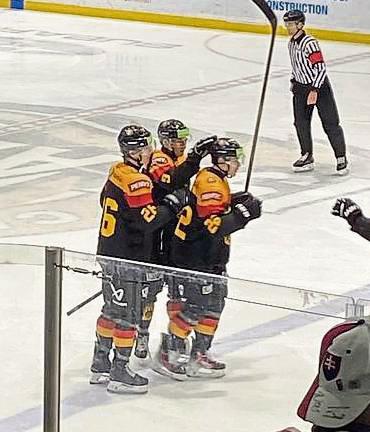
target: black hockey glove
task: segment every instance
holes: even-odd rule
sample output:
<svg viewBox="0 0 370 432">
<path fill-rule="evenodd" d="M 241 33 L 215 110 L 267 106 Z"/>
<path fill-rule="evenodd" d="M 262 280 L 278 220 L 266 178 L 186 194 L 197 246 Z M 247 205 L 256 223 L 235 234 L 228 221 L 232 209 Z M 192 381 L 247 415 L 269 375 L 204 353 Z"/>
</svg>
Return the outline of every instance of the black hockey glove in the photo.
<svg viewBox="0 0 370 432">
<path fill-rule="evenodd" d="M 355 202 L 348 198 L 340 198 L 336 200 L 331 212 L 333 215 L 341 217 L 347 220 L 347 221 L 352 227 L 355 220 L 358 216 L 362 216 L 362 210 Z"/>
<path fill-rule="evenodd" d="M 250 194 L 244 201 L 236 203 L 233 207 L 233 211 L 237 214 L 243 218 L 246 223 L 261 216 L 262 208 L 262 201 L 257 198 L 253 197 L 254 196 Z"/>
<path fill-rule="evenodd" d="M 193 147 L 188 154 L 188 158 L 196 158 L 201 159 L 205 157 L 209 154 L 211 148 L 217 141 L 217 136 L 214 136 L 216 135 L 205 138 L 204 138 L 196 142 Z"/>
<path fill-rule="evenodd" d="M 231 196 L 231 204 L 232 206 L 237 204 L 240 203 L 246 202 L 248 198 L 253 197 L 249 192 L 243 191 L 238 191 L 240 192 L 233 193 Z"/>
<path fill-rule="evenodd" d="M 162 203 L 168 207 L 176 214 L 180 213 L 183 208 L 184 207 L 189 204 L 190 198 L 190 193 L 187 189 L 183 188 L 184 189 L 180 189 L 173 191 L 174 192 L 168 194 L 163 198 Z"/>
</svg>

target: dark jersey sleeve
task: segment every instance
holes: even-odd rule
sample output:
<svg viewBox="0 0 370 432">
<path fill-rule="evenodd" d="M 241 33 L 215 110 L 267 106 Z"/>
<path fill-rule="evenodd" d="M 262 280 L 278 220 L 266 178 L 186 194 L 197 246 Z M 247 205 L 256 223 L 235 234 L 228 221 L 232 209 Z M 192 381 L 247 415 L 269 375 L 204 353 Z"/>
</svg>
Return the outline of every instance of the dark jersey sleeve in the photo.
<svg viewBox="0 0 370 432">
<path fill-rule="evenodd" d="M 128 208 L 126 207 L 123 211 L 123 219 L 129 221 L 131 227 L 137 230 L 146 232 L 151 233 L 161 228 L 165 225 L 172 219 L 176 216 L 172 212 L 167 206 L 163 205 L 148 204 L 142 207 L 136 208 Z"/>
<path fill-rule="evenodd" d="M 361 215 L 359 215 L 354 221 L 351 229 L 369 241 L 370 241 L 370 218 L 366 218 L 365 216 Z"/>
<path fill-rule="evenodd" d="M 151 177 L 155 186 L 165 191 L 165 193 L 171 192 L 176 189 L 183 188 L 189 181 L 199 170 L 199 160 L 192 158 L 186 158 L 178 167 L 167 154 L 161 153 L 154 156 L 151 163 L 150 172 Z"/>
<path fill-rule="evenodd" d="M 218 235 L 222 236 L 229 235 L 245 227 L 246 223 L 245 219 L 237 213 L 236 214 L 233 210 L 226 214 L 221 216 L 221 223 L 220 228 L 218 232 Z"/>
</svg>

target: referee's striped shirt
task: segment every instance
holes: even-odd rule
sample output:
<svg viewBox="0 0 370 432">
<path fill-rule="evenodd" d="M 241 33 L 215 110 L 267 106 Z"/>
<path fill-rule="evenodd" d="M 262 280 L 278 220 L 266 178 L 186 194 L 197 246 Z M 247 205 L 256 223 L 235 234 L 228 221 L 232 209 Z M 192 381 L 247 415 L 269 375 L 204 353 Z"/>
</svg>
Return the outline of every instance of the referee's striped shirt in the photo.
<svg viewBox="0 0 370 432">
<path fill-rule="evenodd" d="M 320 89 L 327 75 L 325 64 L 321 50 L 317 40 L 303 31 L 301 35 L 297 39 L 291 38 L 288 45 L 290 58 L 292 67 L 292 80 L 302 84 L 311 85 L 313 88 Z"/>
</svg>

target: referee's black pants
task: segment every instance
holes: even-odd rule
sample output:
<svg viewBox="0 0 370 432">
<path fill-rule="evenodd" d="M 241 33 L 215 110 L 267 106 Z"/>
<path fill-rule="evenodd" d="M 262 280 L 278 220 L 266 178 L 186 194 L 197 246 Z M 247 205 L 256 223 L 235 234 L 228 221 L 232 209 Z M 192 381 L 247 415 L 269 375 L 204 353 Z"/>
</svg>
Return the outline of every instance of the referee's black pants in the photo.
<svg viewBox="0 0 370 432">
<path fill-rule="evenodd" d="M 345 140 L 342 128 L 339 123 L 339 116 L 333 92 L 329 80 L 326 79 L 319 91 L 316 105 L 321 122 L 324 130 L 334 151 L 335 157 L 345 156 L 346 152 Z M 311 126 L 312 116 L 315 105 L 307 105 L 307 99 L 311 86 L 293 82 L 293 96 L 294 123 L 297 133 L 301 149 L 302 156 L 306 153 L 313 154 L 313 148 Z"/>
</svg>

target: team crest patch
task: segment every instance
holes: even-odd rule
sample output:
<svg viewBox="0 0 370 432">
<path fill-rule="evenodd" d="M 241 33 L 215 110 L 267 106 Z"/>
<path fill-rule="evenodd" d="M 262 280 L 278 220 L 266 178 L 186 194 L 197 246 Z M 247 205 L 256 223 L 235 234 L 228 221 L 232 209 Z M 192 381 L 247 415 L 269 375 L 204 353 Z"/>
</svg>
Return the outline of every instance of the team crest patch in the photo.
<svg viewBox="0 0 370 432">
<path fill-rule="evenodd" d="M 146 180 L 139 180 L 129 184 L 129 188 L 131 192 L 134 192 L 140 189 L 150 189 L 151 185 L 150 181 Z"/>
<path fill-rule="evenodd" d="M 215 183 L 218 181 L 216 179 L 212 177 L 208 177 L 207 180 L 208 183 Z"/>
<path fill-rule="evenodd" d="M 204 201 L 211 200 L 222 201 L 222 194 L 218 192 L 206 192 L 201 194 L 201 199 Z"/>
<path fill-rule="evenodd" d="M 324 375 L 327 380 L 330 381 L 336 379 L 339 373 L 341 365 L 341 362 L 342 358 L 338 356 L 336 356 L 328 352 L 327 352 L 324 358 L 322 366 Z"/>
</svg>

